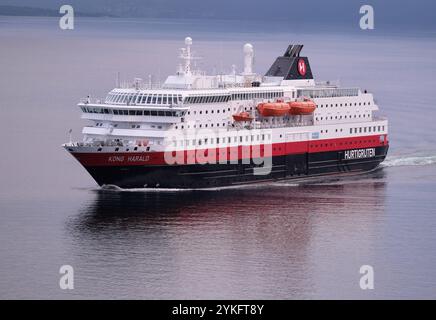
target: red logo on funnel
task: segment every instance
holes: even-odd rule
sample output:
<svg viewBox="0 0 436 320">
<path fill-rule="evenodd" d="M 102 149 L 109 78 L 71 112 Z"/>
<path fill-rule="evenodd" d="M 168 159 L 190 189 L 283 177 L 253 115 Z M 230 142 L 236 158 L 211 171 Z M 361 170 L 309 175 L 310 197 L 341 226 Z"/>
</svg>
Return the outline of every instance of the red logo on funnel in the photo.
<svg viewBox="0 0 436 320">
<path fill-rule="evenodd" d="M 298 71 L 301 76 L 304 76 L 306 73 L 306 65 L 304 59 L 299 59 L 298 64 Z"/>
</svg>

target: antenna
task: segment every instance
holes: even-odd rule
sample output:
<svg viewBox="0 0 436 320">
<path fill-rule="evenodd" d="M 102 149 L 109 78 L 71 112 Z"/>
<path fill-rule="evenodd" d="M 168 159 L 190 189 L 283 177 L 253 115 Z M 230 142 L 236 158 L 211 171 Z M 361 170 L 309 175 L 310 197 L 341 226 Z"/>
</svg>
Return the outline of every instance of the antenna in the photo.
<svg viewBox="0 0 436 320">
<path fill-rule="evenodd" d="M 193 43 L 192 38 L 188 37 L 185 38 L 185 43 L 186 47 L 181 49 L 180 58 L 185 61 L 184 62 L 184 68 L 183 73 L 186 75 L 190 75 L 192 74 L 191 61 L 195 59 L 199 59 L 199 57 L 194 56 L 194 52 L 191 51 L 191 47 L 192 43 Z"/>
<path fill-rule="evenodd" d="M 159 89 L 161 85 L 161 69 L 159 64 L 158 71 L 158 81 L 157 85 Z"/>
<path fill-rule="evenodd" d="M 142 78 L 134 78 L 134 87 L 136 90 L 140 90 L 142 83 Z"/>
<path fill-rule="evenodd" d="M 251 75 L 253 74 L 253 70 L 254 52 L 253 47 L 250 43 L 246 43 L 243 48 L 244 56 L 244 75 Z"/>
<path fill-rule="evenodd" d="M 223 57 L 223 43 L 224 42 L 220 41 L 220 45 L 219 60 L 219 73 L 222 74 L 223 72 L 223 59 L 222 61 Z"/>
<path fill-rule="evenodd" d="M 120 73 L 118 70 L 116 78 L 116 87 L 119 88 L 120 86 Z"/>
<path fill-rule="evenodd" d="M 185 39 L 185 43 L 186 47 L 185 50 L 182 50 L 182 56 L 181 56 L 185 61 L 185 74 L 189 75 L 190 73 L 191 75 L 191 62 L 192 58 L 191 53 L 191 46 L 193 42 L 191 37 L 186 37 Z"/>
</svg>

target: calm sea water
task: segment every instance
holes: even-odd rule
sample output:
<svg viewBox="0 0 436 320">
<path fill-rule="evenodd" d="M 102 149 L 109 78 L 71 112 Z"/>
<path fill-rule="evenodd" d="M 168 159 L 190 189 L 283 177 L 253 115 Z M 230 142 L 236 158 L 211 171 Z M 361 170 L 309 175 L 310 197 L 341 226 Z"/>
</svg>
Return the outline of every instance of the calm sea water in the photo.
<svg viewBox="0 0 436 320">
<path fill-rule="evenodd" d="M 358 298 L 436 298 L 436 175 L 435 100 L 436 44 L 434 36 L 395 33 L 359 32 L 348 34 L 329 32 L 296 32 L 285 27 L 262 27 L 233 22 L 107 20 L 77 19 L 75 31 L 59 31 L 56 19 L 0 17 L 0 298 L 149 298 L 263 298 L 267 299 Z M 161 80 L 176 70 L 178 49 L 187 35 L 193 37 L 195 51 L 205 58 L 197 64 L 208 72 L 231 69 L 233 62 L 242 70 L 242 44 L 250 41 L 256 49 L 256 70 L 262 74 L 289 43 L 302 43 L 318 80 L 339 80 L 343 86 L 359 86 L 374 92 L 382 114 L 389 117 L 391 147 L 388 159 L 378 171 L 346 179 L 322 180 L 308 184 L 281 183 L 227 190 L 158 192 L 101 190 L 80 166 L 59 146 L 69 139 L 67 132 L 72 127 L 74 139 L 79 139 L 82 124 L 76 102 L 83 96 L 103 97 L 114 85 L 117 71 L 125 79 L 152 74 Z M 59 288 L 59 267 L 67 264 L 75 268 L 74 290 L 64 291 Z M 361 265 L 372 265 L 375 273 L 375 289 L 363 291 L 359 286 Z"/>
</svg>

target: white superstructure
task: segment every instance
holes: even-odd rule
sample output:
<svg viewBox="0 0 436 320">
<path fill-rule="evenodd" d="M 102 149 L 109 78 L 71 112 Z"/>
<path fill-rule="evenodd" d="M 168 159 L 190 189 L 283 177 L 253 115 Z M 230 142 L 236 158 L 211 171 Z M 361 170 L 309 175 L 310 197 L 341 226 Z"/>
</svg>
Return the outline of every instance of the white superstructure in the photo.
<svg viewBox="0 0 436 320">
<path fill-rule="evenodd" d="M 310 140 L 318 140 L 335 138 L 387 133 L 387 120 L 374 116 L 378 108 L 371 93 L 363 92 L 357 88 L 341 88 L 328 83 L 315 83 L 314 79 L 304 80 L 285 80 L 280 77 L 262 77 L 252 72 L 253 48 L 249 43 L 244 46 L 244 72 L 240 74 L 217 75 L 209 76 L 197 70 L 191 70 L 191 49 L 192 39 L 188 37 L 185 41 L 186 45 L 181 54 L 184 64 L 177 74 L 168 77 L 162 86 L 158 88 L 134 80 L 130 87 L 116 88 L 109 92 L 104 101 L 92 101 L 88 98 L 79 103 L 83 119 L 91 120 L 90 125 L 83 127 L 84 141 L 80 144 L 84 147 L 101 146 L 117 146 L 125 148 L 146 147 L 150 150 L 162 151 L 170 147 L 187 149 L 194 148 L 199 144 L 191 141 L 191 136 L 211 146 L 220 144 L 212 141 L 214 137 L 232 138 L 230 143 L 236 143 L 234 137 L 249 136 L 252 130 L 271 129 L 273 142 L 285 142 L 290 133 L 307 132 Z M 271 101 L 278 99 L 291 100 L 302 96 L 312 98 L 318 106 L 313 115 L 262 118 L 257 115 L 256 107 L 260 102 Z M 231 119 L 233 114 L 242 111 L 248 111 L 256 120 L 242 126 Z"/>
</svg>

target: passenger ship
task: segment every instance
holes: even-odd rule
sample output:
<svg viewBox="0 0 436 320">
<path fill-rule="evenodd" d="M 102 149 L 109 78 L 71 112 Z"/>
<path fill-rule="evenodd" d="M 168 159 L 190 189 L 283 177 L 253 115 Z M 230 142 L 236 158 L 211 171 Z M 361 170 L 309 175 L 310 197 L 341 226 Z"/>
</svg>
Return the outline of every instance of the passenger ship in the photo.
<svg viewBox="0 0 436 320">
<path fill-rule="evenodd" d="M 171 75 L 158 87 L 137 77 L 131 84 L 117 85 L 103 101 L 86 98 L 78 104 L 82 112 L 82 118 L 91 122 L 83 128 L 83 141 L 66 143 L 62 146 L 75 157 L 100 186 L 112 185 L 124 188 L 206 188 L 333 175 L 345 175 L 372 170 L 384 160 L 388 150 L 388 121 L 376 115 L 378 108 L 371 93 L 355 88 L 343 88 L 329 82 L 315 82 L 308 58 L 300 55 L 303 45 L 289 45 L 284 54 L 278 57 L 263 76 L 253 73 L 254 50 L 250 43 L 243 46 L 244 70 L 238 74 L 234 66 L 230 74 L 207 75 L 193 68 L 192 39 L 187 37 L 180 54 L 182 61 L 175 75 Z"/>
</svg>

